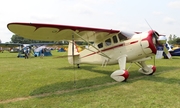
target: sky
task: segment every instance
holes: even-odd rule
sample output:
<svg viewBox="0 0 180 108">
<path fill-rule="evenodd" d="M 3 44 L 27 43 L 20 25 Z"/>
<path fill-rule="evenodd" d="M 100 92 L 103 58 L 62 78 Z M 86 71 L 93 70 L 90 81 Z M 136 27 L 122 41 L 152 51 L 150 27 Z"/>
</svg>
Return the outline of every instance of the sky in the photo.
<svg viewBox="0 0 180 108">
<path fill-rule="evenodd" d="M 128 31 L 141 32 L 146 31 L 152 29 L 156 30 L 160 34 L 165 34 L 168 38 L 170 34 L 180 36 L 180 0 L 2 0 L 0 4 L 0 39 L 3 43 L 10 42 L 12 35 L 14 34 L 7 29 L 7 24 L 13 22 L 24 22 L 39 23 L 58 24 L 78 26 L 93 27 L 97 28 L 112 29 L 123 31 Z"/>
</svg>

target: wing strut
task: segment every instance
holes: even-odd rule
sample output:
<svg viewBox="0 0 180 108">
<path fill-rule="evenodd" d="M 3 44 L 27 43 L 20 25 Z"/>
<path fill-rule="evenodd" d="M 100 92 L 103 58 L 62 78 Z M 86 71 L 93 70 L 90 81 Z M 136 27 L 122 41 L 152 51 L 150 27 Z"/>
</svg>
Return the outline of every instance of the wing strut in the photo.
<svg viewBox="0 0 180 108">
<path fill-rule="evenodd" d="M 76 78 L 75 65 L 74 67 L 75 63 L 74 50 L 74 46 L 75 42 L 74 38 L 74 34 L 72 34 L 72 51 L 73 63 L 74 75 L 74 87 L 76 87 Z"/>
<path fill-rule="evenodd" d="M 98 51 L 98 53 L 100 52 L 99 56 L 100 55 L 103 56 L 109 59 L 111 58 L 107 55 L 101 52 L 102 51 L 100 50 L 93 45 L 89 42 L 80 36 L 78 33 L 74 32 L 75 36 L 76 35 L 83 40 L 88 43 L 88 45 L 92 46 L 94 48 Z M 92 52 L 97 53 L 97 52 L 93 51 L 89 49 L 86 49 Z"/>
</svg>

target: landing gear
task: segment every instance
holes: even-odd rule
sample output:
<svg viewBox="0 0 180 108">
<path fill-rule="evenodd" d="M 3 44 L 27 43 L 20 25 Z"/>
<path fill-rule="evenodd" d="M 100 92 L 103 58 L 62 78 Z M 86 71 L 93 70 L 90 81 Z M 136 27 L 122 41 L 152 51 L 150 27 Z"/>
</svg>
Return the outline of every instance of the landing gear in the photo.
<svg viewBox="0 0 180 108">
<path fill-rule="evenodd" d="M 141 65 L 141 69 L 140 67 L 139 72 L 144 74 L 147 75 L 153 75 L 156 70 L 156 67 L 152 65 L 146 65 L 144 61 L 142 62 L 138 62 L 139 65 Z"/>
<path fill-rule="evenodd" d="M 120 69 L 121 70 L 118 70 L 114 71 L 111 75 L 111 79 L 112 77 L 115 81 L 119 82 L 126 81 L 129 76 L 129 74 L 127 70 L 125 70 L 126 66 L 126 55 L 122 55 L 124 56 L 120 56 L 118 60 L 119 65 Z"/>
<path fill-rule="evenodd" d="M 77 64 L 77 67 L 80 68 L 80 66 L 81 65 Z"/>
<path fill-rule="evenodd" d="M 129 76 L 129 75 L 128 71 L 124 70 L 118 70 L 114 71 L 111 75 L 111 79 L 112 77 L 115 81 L 119 82 L 126 81 Z"/>
</svg>

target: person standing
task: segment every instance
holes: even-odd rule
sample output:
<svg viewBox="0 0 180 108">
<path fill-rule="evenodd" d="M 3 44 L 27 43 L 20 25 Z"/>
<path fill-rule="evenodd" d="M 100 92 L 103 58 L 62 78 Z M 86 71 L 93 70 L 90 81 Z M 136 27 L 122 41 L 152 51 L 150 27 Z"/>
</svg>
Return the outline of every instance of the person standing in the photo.
<svg viewBox="0 0 180 108">
<path fill-rule="evenodd" d="M 24 48 L 25 59 L 28 59 L 28 52 L 27 48 Z"/>
<path fill-rule="evenodd" d="M 40 57 L 43 58 L 44 54 L 44 48 L 42 48 Z"/>
</svg>

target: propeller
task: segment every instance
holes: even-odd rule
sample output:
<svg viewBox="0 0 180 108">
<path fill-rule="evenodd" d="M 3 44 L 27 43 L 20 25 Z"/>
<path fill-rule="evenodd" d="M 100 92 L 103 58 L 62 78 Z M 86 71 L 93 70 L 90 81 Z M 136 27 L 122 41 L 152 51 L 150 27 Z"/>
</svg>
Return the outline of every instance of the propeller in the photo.
<svg viewBox="0 0 180 108">
<path fill-rule="evenodd" d="M 166 46 L 167 38 L 166 39 L 165 35 L 159 35 L 158 40 L 157 38 L 158 44 L 159 45 L 163 46 L 163 52 L 166 54 L 167 58 L 171 58 L 171 55 L 168 50 Z"/>
<path fill-rule="evenodd" d="M 170 57 L 171 59 L 171 55 L 165 45 L 167 40 L 168 39 L 164 36 L 166 35 L 160 35 L 156 32 L 155 32 L 147 21 L 145 18 L 145 20 L 146 22 L 151 29 L 152 30 L 153 30 L 155 37 L 155 39 L 153 39 L 153 43 L 156 43 L 155 40 L 157 40 L 157 46 L 158 45 L 163 46 L 163 51 L 169 59 Z"/>
</svg>

